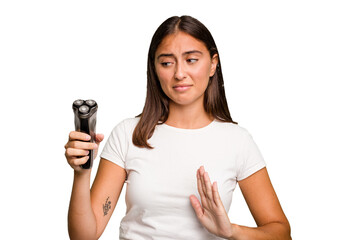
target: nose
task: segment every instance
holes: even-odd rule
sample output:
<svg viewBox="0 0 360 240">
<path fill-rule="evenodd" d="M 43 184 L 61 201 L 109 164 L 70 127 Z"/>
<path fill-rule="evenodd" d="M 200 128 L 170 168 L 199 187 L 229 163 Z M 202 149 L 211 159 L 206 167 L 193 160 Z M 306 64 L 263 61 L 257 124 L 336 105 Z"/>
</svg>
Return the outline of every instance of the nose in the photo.
<svg viewBox="0 0 360 240">
<path fill-rule="evenodd" d="M 176 80 L 180 80 L 179 81 L 184 79 L 185 77 L 186 79 L 186 72 L 183 65 L 182 64 L 178 62 L 179 63 L 176 63 L 175 73 L 174 76 Z"/>
</svg>

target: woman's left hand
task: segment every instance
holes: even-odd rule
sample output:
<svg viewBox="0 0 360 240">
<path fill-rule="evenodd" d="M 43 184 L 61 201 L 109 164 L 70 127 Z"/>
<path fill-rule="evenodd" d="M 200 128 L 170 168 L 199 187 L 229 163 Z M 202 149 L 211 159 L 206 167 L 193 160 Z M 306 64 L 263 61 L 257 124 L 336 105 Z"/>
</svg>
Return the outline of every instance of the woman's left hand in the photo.
<svg viewBox="0 0 360 240">
<path fill-rule="evenodd" d="M 230 238 L 232 235 L 232 226 L 229 219 L 226 211 L 223 205 L 218 191 L 217 182 L 211 183 L 208 173 L 207 173 L 202 165 L 197 172 L 197 185 L 201 200 L 201 204 L 195 195 L 190 195 L 190 200 L 191 204 L 194 209 L 198 219 L 203 226 L 210 232 L 220 237 L 226 238 Z"/>
</svg>

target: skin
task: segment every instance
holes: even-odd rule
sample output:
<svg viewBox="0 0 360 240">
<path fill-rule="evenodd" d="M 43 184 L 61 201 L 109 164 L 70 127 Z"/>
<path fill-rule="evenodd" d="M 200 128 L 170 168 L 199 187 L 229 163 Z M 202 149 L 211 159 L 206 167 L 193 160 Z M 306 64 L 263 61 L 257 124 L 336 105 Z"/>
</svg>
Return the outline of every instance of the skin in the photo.
<svg viewBox="0 0 360 240">
<path fill-rule="evenodd" d="M 87 142 L 90 136 L 84 133 L 73 131 L 69 135 L 69 140 L 65 145 L 65 155 L 69 165 L 74 169 L 74 179 L 68 214 L 68 230 L 70 239 L 88 240 L 99 239 L 105 228 L 115 208 L 117 202 L 122 190 L 126 177 L 126 171 L 119 166 L 105 159 L 101 158 L 96 176 L 90 191 L 90 178 L 91 170 L 83 169 L 79 166 L 83 164 L 88 160 L 84 155 L 89 150 L 94 150 L 95 159 L 99 145 L 104 138 L 102 134 L 96 134 L 96 143 Z M 104 217 L 103 205 L 108 201 L 112 201 L 111 207 Z"/>
<path fill-rule="evenodd" d="M 176 127 L 183 128 L 199 128 L 207 125 L 214 119 L 206 113 L 203 106 L 204 97 L 204 93 L 208 85 L 210 76 L 214 75 L 218 61 L 218 57 L 216 54 L 211 57 L 204 43 L 183 32 L 177 32 L 177 33 L 169 35 L 163 39 L 155 54 L 155 68 L 162 88 L 164 92 L 170 99 L 169 106 L 169 116 L 166 124 Z M 178 86 L 184 86 L 183 88 Z"/>
<path fill-rule="evenodd" d="M 157 50 L 155 56 L 155 67 L 162 89 L 169 98 L 169 116 L 166 124 L 180 128 L 200 128 L 209 124 L 214 119 L 206 113 L 203 106 L 204 94 L 210 78 L 215 73 L 218 60 L 217 54 L 211 57 L 204 43 L 183 32 L 178 32 L 164 38 Z M 238 182 L 240 188 L 258 227 L 251 228 L 231 223 L 220 198 L 216 182 L 212 183 L 209 176 L 204 167 L 200 166 L 196 174 L 197 184 L 200 200 L 194 195 L 189 196 L 189 200 L 200 223 L 210 232 L 220 237 L 228 239 L 254 240 L 261 239 L 268 240 L 275 239 L 290 240 L 290 226 L 282 210 L 265 167 L 262 169 L 245 179 Z M 106 215 L 104 213 L 103 205 L 109 202 L 116 204 L 121 193 L 126 177 L 126 170 L 105 159 L 101 158 L 94 182 L 89 192 L 91 170 L 85 170 L 79 167 L 87 161 L 86 155 L 88 150 L 95 150 L 95 157 L 100 143 L 105 137 L 101 134 L 96 134 L 96 143 L 88 143 L 88 135 L 78 132 L 70 132 L 69 140 L 65 146 L 65 155 L 69 164 L 74 170 L 74 181 L 68 214 L 69 234 L 71 239 L 98 239 L 104 230 L 113 212 L 115 205 L 111 205 Z"/>
</svg>

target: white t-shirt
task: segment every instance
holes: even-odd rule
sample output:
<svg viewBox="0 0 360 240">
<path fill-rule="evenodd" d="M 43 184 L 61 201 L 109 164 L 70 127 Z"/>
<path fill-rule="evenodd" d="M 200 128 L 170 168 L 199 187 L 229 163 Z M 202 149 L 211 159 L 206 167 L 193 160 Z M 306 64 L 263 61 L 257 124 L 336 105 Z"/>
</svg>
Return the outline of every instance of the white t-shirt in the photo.
<svg viewBox="0 0 360 240">
<path fill-rule="evenodd" d="M 209 174 L 211 182 L 217 181 L 221 199 L 227 212 L 230 207 L 233 193 L 238 181 L 247 177 L 265 167 L 265 163 L 256 145 L 247 130 L 235 124 L 222 122 L 215 120 L 205 127 L 198 129 L 181 129 L 164 124 L 156 126 L 153 136 L 147 141 L 155 149 L 140 148 L 133 145 L 132 140 L 132 133 L 140 118 L 131 118 L 121 122 L 114 128 L 103 149 L 101 157 L 113 162 L 126 170 L 127 174 L 126 201 L 127 209 L 126 214 L 120 225 L 120 239 L 143 240 L 153 239 L 158 240 L 178 239 L 185 240 L 199 240 L 222 239 L 208 232 L 199 222 L 189 200 L 189 196 L 193 194 L 201 200 L 197 189 L 196 171 L 202 165 Z"/>
</svg>

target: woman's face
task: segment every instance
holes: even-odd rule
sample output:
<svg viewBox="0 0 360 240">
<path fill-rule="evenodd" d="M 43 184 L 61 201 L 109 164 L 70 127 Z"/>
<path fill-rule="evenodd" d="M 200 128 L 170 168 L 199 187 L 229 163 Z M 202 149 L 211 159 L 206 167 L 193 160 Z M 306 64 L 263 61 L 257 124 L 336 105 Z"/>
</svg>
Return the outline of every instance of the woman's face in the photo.
<svg viewBox="0 0 360 240">
<path fill-rule="evenodd" d="M 203 104 L 204 93 L 208 85 L 209 78 L 214 75 L 218 61 L 217 54 L 215 54 L 212 58 L 204 43 L 186 33 L 179 31 L 179 32 L 166 36 L 162 41 L 155 54 L 155 67 L 157 75 L 164 93 L 168 96 L 172 103 L 180 105 Z"/>
</svg>

